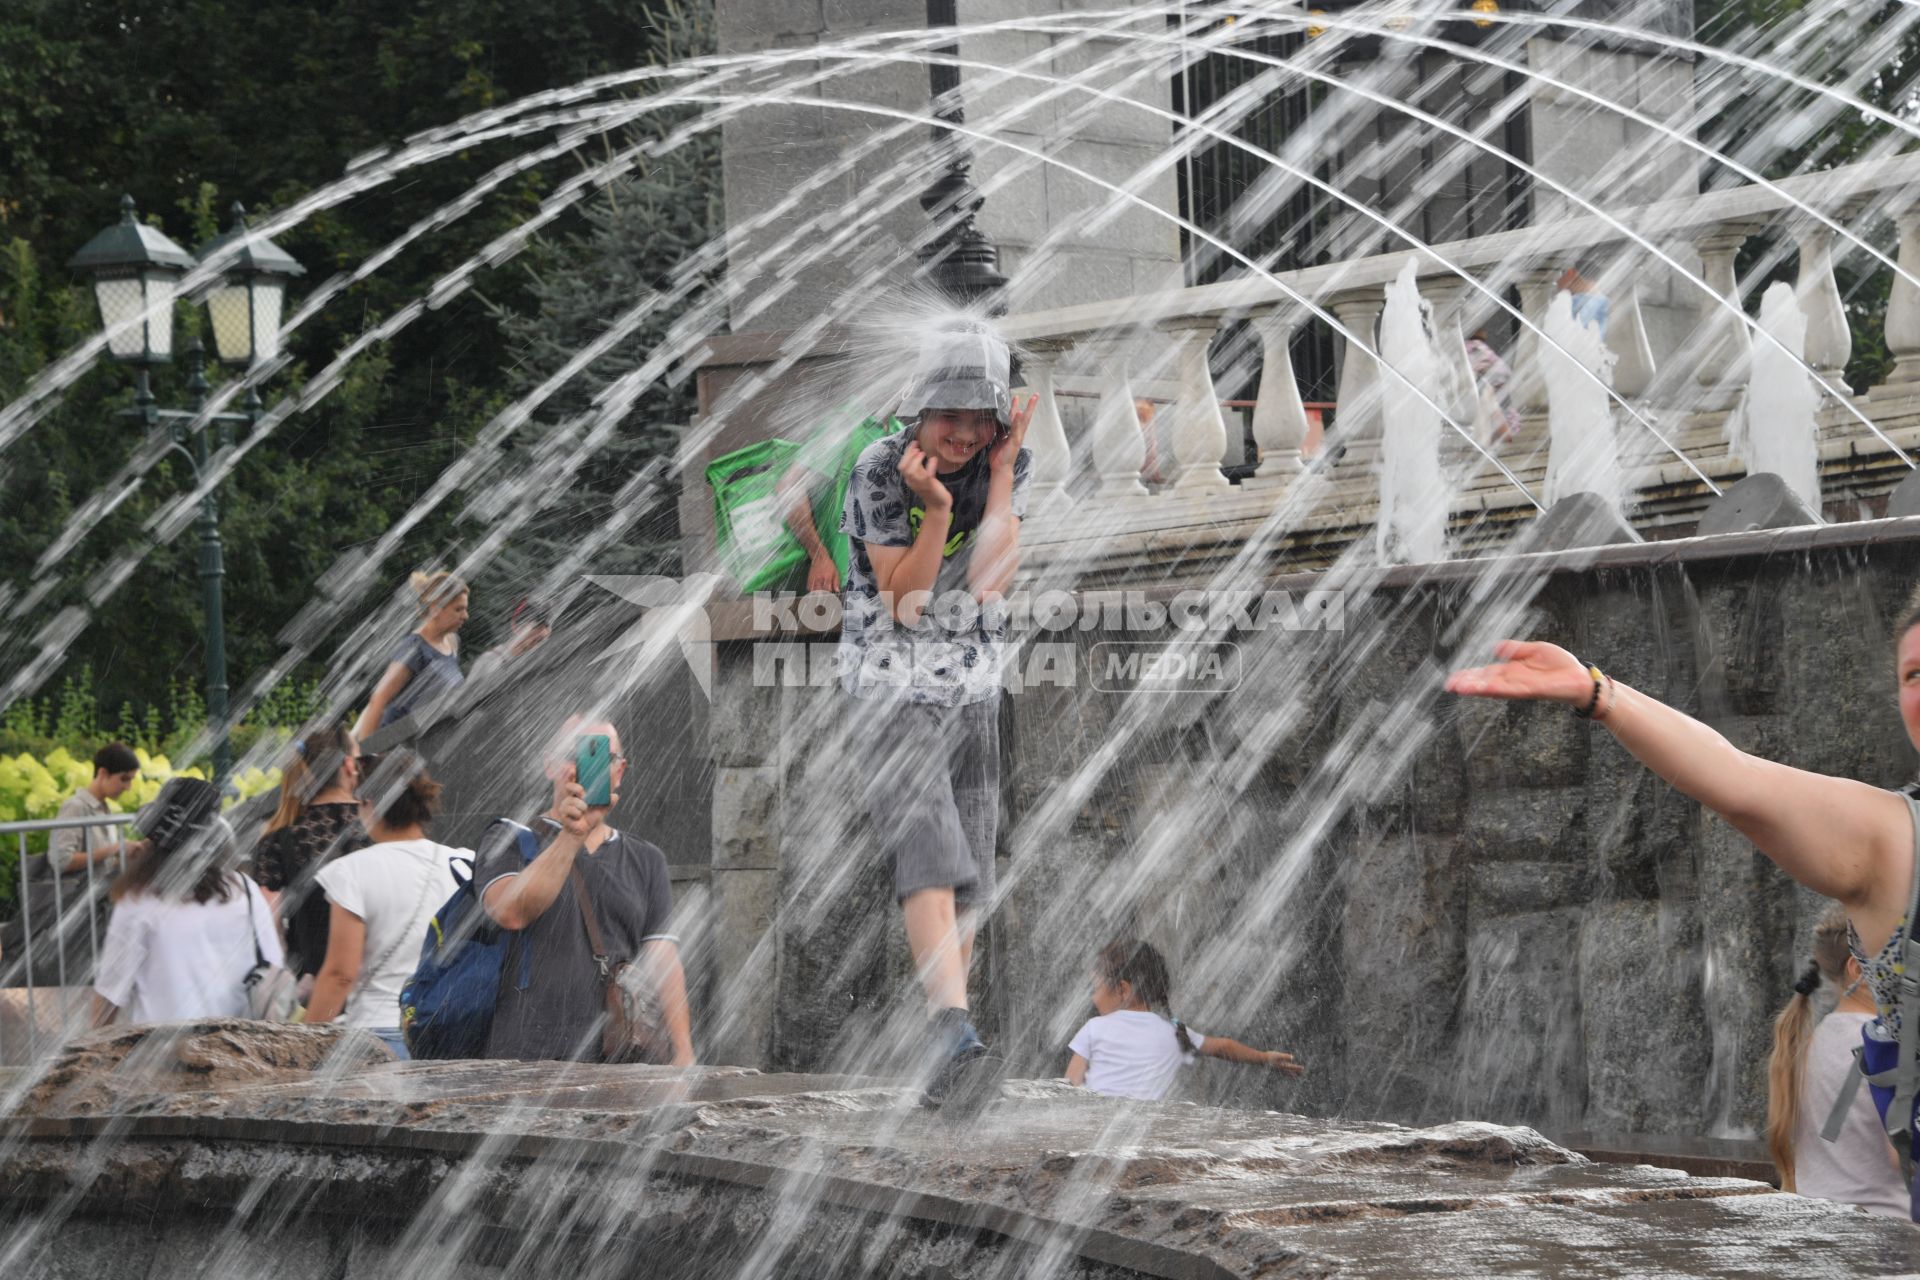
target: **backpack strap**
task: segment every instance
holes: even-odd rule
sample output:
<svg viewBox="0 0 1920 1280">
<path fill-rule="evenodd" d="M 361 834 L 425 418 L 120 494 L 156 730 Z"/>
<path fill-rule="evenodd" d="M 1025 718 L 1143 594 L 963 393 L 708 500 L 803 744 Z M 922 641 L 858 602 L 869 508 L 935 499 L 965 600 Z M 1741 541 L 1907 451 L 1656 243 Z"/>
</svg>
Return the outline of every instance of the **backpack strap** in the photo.
<svg viewBox="0 0 1920 1280">
<path fill-rule="evenodd" d="M 1896 979 L 1902 1026 L 1896 1063 L 1891 1069 L 1870 1075 L 1865 1072 L 1864 1045 L 1853 1048 L 1856 1066 L 1840 1089 L 1819 1134 L 1827 1143 L 1837 1141 L 1862 1082 L 1878 1087 L 1891 1087 L 1895 1094 L 1885 1113 L 1884 1123 L 1890 1142 L 1901 1157 L 1903 1172 L 1910 1181 L 1913 1174 L 1913 1112 L 1920 1075 L 1920 966 L 1920 942 L 1915 939 L 1916 916 L 1920 914 L 1920 798 L 1916 798 L 1914 784 L 1898 791 L 1907 804 L 1914 833 L 1914 853 L 1908 903 L 1901 938 L 1901 972 Z"/>
<path fill-rule="evenodd" d="M 1830 1143 L 1837 1142 L 1845 1121 L 1853 1106 L 1865 1077 L 1864 1048 L 1856 1045 L 1851 1052 L 1854 1059 L 1854 1069 L 1849 1071 L 1838 1092 L 1820 1132 L 1821 1140 Z"/>
<path fill-rule="evenodd" d="M 1863 1083 L 1878 1087 L 1893 1087 L 1901 1071 L 1898 1066 L 1876 1073 L 1867 1073 L 1864 1061 L 1864 1046 L 1855 1046 L 1851 1051 L 1856 1068 L 1848 1072 L 1820 1133 L 1822 1140 L 1831 1143 L 1838 1141 L 1845 1122 Z"/>
<path fill-rule="evenodd" d="M 513 837 L 519 851 L 523 867 L 531 863 L 538 855 L 540 848 L 538 836 L 528 827 L 507 817 L 497 817 L 488 825 L 505 828 Z M 484 833 L 481 842 L 483 846 L 487 843 Z"/>
<path fill-rule="evenodd" d="M 1911 889 L 1901 943 L 1901 971 L 1896 980 L 1901 1021 L 1899 1052 L 1893 1075 L 1893 1098 L 1886 1115 L 1887 1133 L 1900 1157 L 1906 1178 L 1912 1179 L 1914 1154 L 1913 1113 L 1920 1076 L 1920 939 L 1915 938 L 1916 914 L 1920 912 L 1920 804 L 1910 792 L 1902 790 L 1914 827 L 1914 862 Z"/>
</svg>

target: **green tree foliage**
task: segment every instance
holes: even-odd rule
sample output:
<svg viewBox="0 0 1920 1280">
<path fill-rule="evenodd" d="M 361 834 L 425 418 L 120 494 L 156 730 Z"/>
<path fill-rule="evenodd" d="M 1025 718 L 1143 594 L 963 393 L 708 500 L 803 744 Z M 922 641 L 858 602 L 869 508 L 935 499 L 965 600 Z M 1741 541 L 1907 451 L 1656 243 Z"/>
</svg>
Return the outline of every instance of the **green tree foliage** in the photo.
<svg viewBox="0 0 1920 1280">
<path fill-rule="evenodd" d="M 1911 121 L 1917 118 L 1916 80 L 1920 66 L 1920 12 L 1895 0 L 1862 0 L 1844 5 L 1822 0 L 1696 0 L 1697 39 L 1850 93 L 1885 113 Z M 1700 139 L 1769 178 L 1780 178 L 1860 161 L 1904 149 L 1905 140 L 1893 126 L 1830 98 L 1799 90 L 1777 78 L 1703 59 L 1696 72 L 1696 85 L 1707 120 L 1699 132 Z M 1891 274 L 1881 263 L 1837 245 L 1835 277 L 1847 305 L 1854 352 L 1845 376 L 1856 390 L 1881 381 L 1892 364 L 1883 336 Z M 1754 297 L 1774 280 L 1794 280 L 1798 264 L 1789 242 L 1759 237 L 1744 248 L 1738 266 Z M 1891 256 L 1894 239 L 1889 223 L 1854 230 Z M 1719 166 L 1709 166 L 1702 180 L 1709 187 L 1746 181 Z"/>
<path fill-rule="evenodd" d="M 701 299 L 717 264 L 715 239 L 722 231 L 719 130 L 686 130 L 698 113 L 685 109 L 656 115 L 609 145 L 615 151 L 652 142 L 656 149 L 635 172 L 607 187 L 585 210 L 583 230 L 538 243 L 526 259 L 529 307 L 496 307 L 513 356 L 516 395 L 541 383 L 645 299 L 684 296 L 687 301 L 659 308 L 549 403 L 545 418 L 559 422 L 590 409 L 595 397 L 652 357 L 688 305 Z M 611 510 L 623 486 L 651 460 L 671 455 L 696 406 L 692 379 L 667 377 L 652 385 L 618 427 L 617 436 L 579 469 L 565 493 L 501 554 L 488 578 L 505 593 L 564 589 L 566 584 L 545 582 L 554 566 L 565 562 L 582 539 L 620 513 Z M 672 501 L 665 499 L 634 520 L 632 532 L 614 540 L 584 568 L 603 573 L 665 572 L 676 567 L 677 521 Z M 711 6 L 683 7 L 668 0 L 648 53 L 660 65 L 713 52 Z"/>
<path fill-rule="evenodd" d="M 213 229 L 212 213 L 239 198 L 255 209 L 281 208 L 341 174 L 351 158 L 488 106 L 646 61 L 665 0 L 270 0 L 12 0 L 0 13 L 0 405 L 98 325 L 88 295 L 65 272 L 66 258 L 114 217 L 121 193 L 132 193 L 145 217 L 191 248 Z M 440 474 L 517 385 L 499 314 L 537 311 L 533 279 L 512 265 L 479 277 L 489 300 L 463 294 L 357 362 L 340 386 L 249 455 L 222 491 L 229 666 L 235 688 L 279 651 L 275 637 L 339 553 L 377 537 Z M 136 429 L 114 413 L 132 399 L 125 370 L 96 366 L 0 459 L 0 672 L 17 669 L 36 621 L 83 597 L 86 580 L 139 536 L 143 520 L 190 479 L 183 464 L 167 461 L 63 561 L 61 584 L 13 618 L 37 561 L 69 515 L 134 453 Z M 204 660 L 192 531 L 152 555 L 66 656 L 68 670 L 90 665 L 98 703 L 142 720 L 174 681 L 198 686 Z M 489 239 L 523 222 L 543 194 L 580 163 L 571 157 L 513 180 L 466 218 L 420 241 L 371 278 L 352 287 L 292 337 L 294 364 L 267 388 L 271 403 L 357 336 L 410 302 Z M 467 151 L 314 217 L 277 240 L 308 267 L 307 288 L 350 269 L 528 143 Z M 406 554 L 429 555 L 451 536 L 452 511 L 421 524 Z M 483 644 L 503 602 L 480 597 L 471 641 Z M 184 401 L 178 365 L 154 379 L 163 404 Z M 387 567 L 396 581 L 412 565 L 403 558 Z"/>
</svg>

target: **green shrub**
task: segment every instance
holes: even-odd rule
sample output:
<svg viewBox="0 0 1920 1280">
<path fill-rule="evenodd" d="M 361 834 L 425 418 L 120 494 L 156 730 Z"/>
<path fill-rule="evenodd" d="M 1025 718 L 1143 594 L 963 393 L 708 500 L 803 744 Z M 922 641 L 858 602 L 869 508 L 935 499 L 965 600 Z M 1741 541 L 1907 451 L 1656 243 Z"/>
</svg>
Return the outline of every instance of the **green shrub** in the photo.
<svg viewBox="0 0 1920 1280">
<path fill-rule="evenodd" d="M 0 754 L 0 822 L 54 818 L 63 802 L 92 780 L 91 754 L 79 757 L 62 745 L 40 755 L 32 753 Z M 130 789 L 107 804 L 111 812 L 132 813 L 154 797 L 168 778 L 175 776 L 205 777 L 200 767 L 176 769 L 169 757 L 135 746 L 141 769 Z M 19 862 L 23 849 L 20 835 L 0 836 L 0 919 L 12 915 Z M 278 786 L 281 770 L 250 768 L 236 772 L 229 780 L 229 805 Z M 31 855 L 45 853 L 49 836 L 42 832 L 26 836 L 24 852 Z"/>
</svg>

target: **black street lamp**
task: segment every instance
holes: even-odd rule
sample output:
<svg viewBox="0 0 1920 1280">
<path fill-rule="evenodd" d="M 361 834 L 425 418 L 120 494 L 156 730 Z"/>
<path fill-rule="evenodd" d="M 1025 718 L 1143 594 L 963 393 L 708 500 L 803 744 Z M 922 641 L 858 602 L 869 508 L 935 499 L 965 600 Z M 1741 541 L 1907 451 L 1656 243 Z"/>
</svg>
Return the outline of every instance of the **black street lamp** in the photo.
<svg viewBox="0 0 1920 1280">
<path fill-rule="evenodd" d="M 91 239 L 68 263 L 75 272 L 91 279 L 112 357 L 136 369 L 135 404 L 127 413 L 150 431 L 166 423 L 173 448 L 187 460 L 198 488 L 203 485 L 213 453 L 210 436 L 217 426 L 222 450 L 232 444 L 234 424 L 254 425 L 263 408 L 257 388 L 249 387 L 244 413 L 214 413 L 187 444 L 191 425 L 201 417 L 208 391 L 204 347 L 196 337 L 186 345 L 188 406 L 185 410 L 160 409 L 151 389 L 151 369 L 172 359 L 174 294 L 179 278 L 198 261 L 157 229 L 137 222 L 132 196 L 122 196 L 120 222 Z M 244 367 L 277 357 L 286 283 L 305 269 L 270 241 L 260 237 L 231 254 L 219 282 L 208 292 L 207 301 L 219 360 Z M 224 556 L 218 529 L 219 508 L 216 489 L 209 488 L 201 500 L 198 520 L 199 564 L 207 638 L 207 714 L 216 734 L 212 761 L 216 784 L 223 784 L 231 768 L 223 603 Z M 201 249 L 202 258 L 221 252 L 232 242 L 247 235 L 243 209 L 236 203 L 231 229 Z"/>
<path fill-rule="evenodd" d="M 131 195 L 122 197 L 120 221 L 92 238 L 68 263 L 72 271 L 90 277 L 113 358 L 139 367 L 142 379 L 152 365 L 170 362 L 172 355 L 172 302 L 178 280 L 197 260 L 158 229 L 138 222 Z"/>
<path fill-rule="evenodd" d="M 222 362 L 244 366 L 278 357 L 280 346 L 280 332 L 287 281 L 306 272 L 302 266 L 270 240 L 258 237 L 238 250 L 228 261 L 221 282 L 212 289 L 207 299 L 217 353 Z M 244 207 L 238 201 L 231 208 L 233 223 L 227 231 L 199 250 L 203 262 L 248 233 Z"/>
<path fill-rule="evenodd" d="M 998 249 L 974 221 L 986 199 L 971 182 L 972 153 L 958 134 L 941 125 L 933 126 L 933 138 L 937 158 L 944 160 L 944 168 L 918 200 L 934 225 L 931 237 L 917 252 L 922 271 L 940 291 L 964 305 L 995 297 L 995 312 L 1004 310 L 1005 277 L 998 271 Z M 929 74 L 933 113 L 941 122 L 964 124 L 959 67 L 930 61 Z M 957 26 L 957 0 L 927 0 L 928 28 Z M 934 49 L 935 55 L 959 56 L 957 44 Z"/>
</svg>

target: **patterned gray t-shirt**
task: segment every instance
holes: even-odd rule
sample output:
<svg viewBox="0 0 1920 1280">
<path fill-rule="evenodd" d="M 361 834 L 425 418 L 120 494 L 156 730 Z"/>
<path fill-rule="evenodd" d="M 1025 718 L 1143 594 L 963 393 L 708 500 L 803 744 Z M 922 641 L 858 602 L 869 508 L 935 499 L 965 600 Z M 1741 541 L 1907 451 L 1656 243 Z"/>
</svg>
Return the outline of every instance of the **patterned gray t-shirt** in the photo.
<svg viewBox="0 0 1920 1280">
<path fill-rule="evenodd" d="M 878 440 L 861 452 L 849 481 L 840 527 L 850 538 L 849 571 L 844 591 L 840 652 L 842 685 L 856 696 L 958 707 L 997 695 L 1008 632 L 1003 610 L 965 605 L 971 598 L 966 577 L 991 483 L 988 450 L 982 450 L 958 472 L 938 476 L 954 499 L 949 538 L 930 604 L 912 629 L 894 619 L 882 602 L 867 545 L 910 548 L 924 516 L 924 504 L 898 473 L 899 462 L 915 433 L 909 430 Z M 1031 451 L 1023 447 L 1014 461 L 1011 513 L 1024 519 L 1030 482 Z"/>
</svg>

